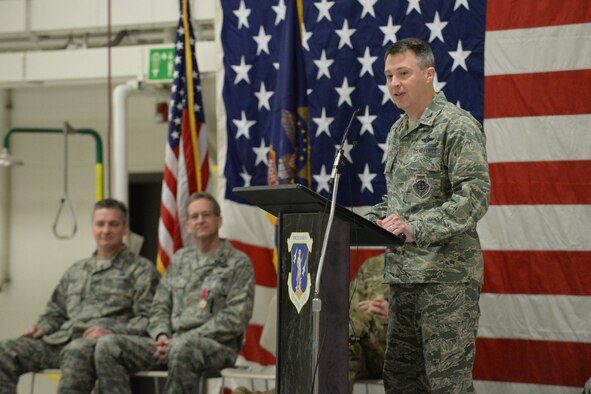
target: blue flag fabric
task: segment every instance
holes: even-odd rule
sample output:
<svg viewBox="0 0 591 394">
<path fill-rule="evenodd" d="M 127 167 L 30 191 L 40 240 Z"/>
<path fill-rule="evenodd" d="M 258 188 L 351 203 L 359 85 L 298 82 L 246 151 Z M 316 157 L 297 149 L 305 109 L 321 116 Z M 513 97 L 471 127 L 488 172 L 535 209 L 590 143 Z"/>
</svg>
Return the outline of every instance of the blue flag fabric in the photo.
<svg viewBox="0 0 591 394">
<path fill-rule="evenodd" d="M 436 89 L 443 90 L 449 100 L 468 110 L 481 121 L 483 117 L 483 89 L 485 5 L 484 1 L 470 2 L 469 7 L 447 2 L 433 2 L 373 0 L 364 1 L 352 0 L 304 2 L 300 46 L 298 34 L 294 34 L 296 1 L 272 0 L 227 0 L 222 3 L 224 18 L 222 37 L 226 75 L 223 90 L 223 98 L 226 105 L 228 138 L 227 161 L 224 172 L 227 179 L 226 198 L 237 201 L 231 193 L 233 186 L 267 185 L 274 171 L 269 166 L 269 158 L 279 161 L 299 141 L 299 153 L 304 152 L 304 139 L 294 139 L 295 129 L 278 128 L 280 114 L 296 114 L 301 130 L 305 130 L 305 107 L 309 107 L 309 158 L 298 154 L 297 169 L 303 168 L 301 161 L 310 160 L 310 188 L 326 196 L 329 191 L 328 181 L 335 153 L 348 122 L 355 109 L 361 109 L 361 114 L 354 123 L 345 147 L 345 155 L 350 163 L 342 172 L 339 203 L 348 206 L 368 206 L 379 202 L 385 191 L 383 172 L 386 137 L 393 122 L 401 115 L 390 99 L 385 84 L 383 59 L 386 48 L 398 39 L 406 37 L 419 37 L 430 43 L 435 53 L 437 74 Z M 277 179 L 293 179 L 293 172 L 282 172 L 280 164 Z M 302 77 L 300 55 L 304 58 L 305 84 Z M 296 180 L 302 183 L 304 178 L 300 172 Z"/>
</svg>

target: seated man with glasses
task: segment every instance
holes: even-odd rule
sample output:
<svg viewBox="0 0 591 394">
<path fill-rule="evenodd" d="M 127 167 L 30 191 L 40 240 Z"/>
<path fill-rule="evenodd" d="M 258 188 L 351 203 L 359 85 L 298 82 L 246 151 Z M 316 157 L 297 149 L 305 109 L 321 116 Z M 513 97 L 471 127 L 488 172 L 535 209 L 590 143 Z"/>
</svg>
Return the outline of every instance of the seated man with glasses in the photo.
<svg viewBox="0 0 591 394">
<path fill-rule="evenodd" d="M 249 258 L 243 253 L 233 248 L 228 241 L 220 238 L 218 233 L 222 223 L 220 206 L 210 193 L 199 192 L 190 196 L 187 206 L 187 230 L 194 238 L 195 246 L 182 249 L 175 253 L 167 272 L 157 288 L 151 310 L 148 328 L 149 337 L 117 335 L 103 338 L 97 344 L 95 359 L 98 382 L 97 393 L 131 393 L 129 375 L 139 371 L 165 366 L 169 371 L 164 393 L 195 393 L 204 370 L 219 369 L 233 365 L 241 348 L 246 328 L 252 314 L 254 298 L 254 272 Z"/>
</svg>

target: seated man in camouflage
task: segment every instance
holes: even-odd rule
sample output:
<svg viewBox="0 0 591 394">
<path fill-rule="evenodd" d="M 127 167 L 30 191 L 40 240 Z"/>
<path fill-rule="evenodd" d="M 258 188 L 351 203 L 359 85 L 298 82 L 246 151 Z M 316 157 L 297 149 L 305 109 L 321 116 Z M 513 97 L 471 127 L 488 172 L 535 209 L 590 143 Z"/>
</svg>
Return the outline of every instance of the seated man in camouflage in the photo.
<svg viewBox="0 0 591 394">
<path fill-rule="evenodd" d="M 381 379 L 387 335 L 388 315 L 388 297 L 389 289 L 387 285 L 382 284 L 383 280 L 384 262 L 385 255 L 381 254 L 365 261 L 358 271 L 355 278 L 350 285 L 351 302 L 349 312 L 350 316 L 349 331 L 350 342 L 349 346 L 348 363 L 349 372 L 348 376 L 349 384 L 349 392 L 352 393 L 355 380 L 367 378 Z M 233 394 L 272 394 L 276 392 L 274 389 L 266 392 L 252 391 L 242 386 L 233 390 Z"/>
<path fill-rule="evenodd" d="M 127 210 L 124 204 L 111 198 L 95 203 L 92 219 L 92 232 L 96 242 L 96 250 L 92 256 L 77 262 L 65 272 L 47 304 L 45 313 L 41 315 L 37 323 L 26 328 L 18 338 L 0 342 L 0 394 L 16 394 L 16 385 L 21 374 L 48 368 L 60 368 L 62 376 L 58 388 L 59 393 L 90 393 L 95 385 L 94 350 L 98 338 L 114 334 L 142 334 L 146 330 L 151 302 L 160 277 L 153 263 L 132 253 L 122 241 L 127 231 Z"/>
<path fill-rule="evenodd" d="M 377 379 L 381 378 L 386 344 L 388 320 L 388 297 L 389 293 L 388 286 L 383 284 L 384 260 L 386 255 L 382 254 L 366 260 L 357 273 L 356 277 L 349 287 L 352 297 L 350 307 L 350 323 L 349 328 L 350 342 L 348 360 L 349 358 L 349 388 L 352 393 L 354 380 L 368 378 Z"/>
<path fill-rule="evenodd" d="M 152 306 L 148 332 L 150 337 L 119 335 L 102 338 L 97 345 L 95 356 L 98 379 L 98 393 L 108 394 L 131 393 L 129 375 L 138 371 L 166 366 L 168 370 L 168 377 L 164 390 L 168 394 L 195 393 L 204 370 L 228 367 L 233 365 L 242 346 L 246 328 L 252 314 L 254 298 L 254 272 L 249 258 L 243 253 L 233 248 L 228 241 L 221 239 L 218 232 L 222 224 L 220 207 L 215 199 L 208 193 L 196 193 L 190 196 L 187 207 L 187 230 L 194 237 L 195 247 L 184 248 L 175 253 L 167 272 L 157 288 Z"/>
</svg>

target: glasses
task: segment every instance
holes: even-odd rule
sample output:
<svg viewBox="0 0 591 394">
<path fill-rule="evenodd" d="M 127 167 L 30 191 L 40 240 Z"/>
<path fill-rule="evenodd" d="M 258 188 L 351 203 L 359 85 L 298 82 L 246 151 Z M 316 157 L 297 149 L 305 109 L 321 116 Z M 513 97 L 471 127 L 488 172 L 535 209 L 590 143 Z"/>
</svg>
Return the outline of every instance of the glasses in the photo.
<svg viewBox="0 0 591 394">
<path fill-rule="evenodd" d="M 191 214 L 188 218 L 188 220 L 193 221 L 195 221 L 199 219 L 200 217 L 204 219 L 205 220 L 209 219 L 215 216 L 214 212 L 210 211 L 205 211 L 207 212 L 199 212 Z"/>
</svg>

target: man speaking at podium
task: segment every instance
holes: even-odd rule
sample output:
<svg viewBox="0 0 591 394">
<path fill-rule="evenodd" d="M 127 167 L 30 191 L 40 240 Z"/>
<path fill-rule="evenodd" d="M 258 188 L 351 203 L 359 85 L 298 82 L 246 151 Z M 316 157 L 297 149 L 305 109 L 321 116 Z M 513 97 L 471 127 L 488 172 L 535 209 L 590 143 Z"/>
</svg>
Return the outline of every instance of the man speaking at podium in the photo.
<svg viewBox="0 0 591 394">
<path fill-rule="evenodd" d="M 404 111 L 404 115 L 394 123 L 388 135 L 385 173 L 387 192 L 382 202 L 373 207 L 367 215 L 368 219 L 396 235 L 405 234 L 405 246 L 387 252 L 384 279 L 390 286 L 388 336 L 383 375 L 386 393 L 473 393 L 472 369 L 475 353 L 475 341 L 480 313 L 478 304 L 483 275 L 483 258 L 475 223 L 487 213 L 490 185 L 483 127 L 469 113 L 448 102 L 444 94 L 434 90 L 435 67 L 433 52 L 426 43 L 418 39 L 403 39 L 388 47 L 385 57 L 385 74 L 390 95 L 396 106 Z"/>
</svg>

